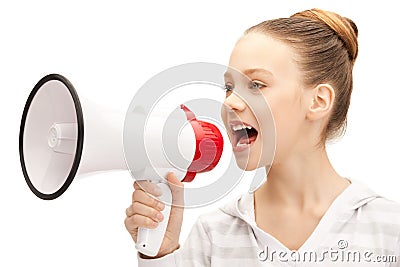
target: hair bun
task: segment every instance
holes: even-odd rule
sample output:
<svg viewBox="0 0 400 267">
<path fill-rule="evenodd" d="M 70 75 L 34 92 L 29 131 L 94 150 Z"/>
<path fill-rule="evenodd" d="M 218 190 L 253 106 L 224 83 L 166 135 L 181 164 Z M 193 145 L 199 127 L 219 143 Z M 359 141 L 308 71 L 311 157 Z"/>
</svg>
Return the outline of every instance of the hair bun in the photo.
<svg viewBox="0 0 400 267">
<path fill-rule="evenodd" d="M 319 9 L 313 8 L 313 9 L 302 11 L 295 14 L 290 17 L 299 17 L 308 18 L 313 20 L 317 20 L 322 22 L 329 26 L 339 37 L 344 43 L 348 53 L 349 57 L 353 64 L 354 64 L 358 54 L 358 43 L 357 39 L 358 35 L 358 30 L 356 24 L 350 19 L 343 17 L 336 13 Z"/>
</svg>

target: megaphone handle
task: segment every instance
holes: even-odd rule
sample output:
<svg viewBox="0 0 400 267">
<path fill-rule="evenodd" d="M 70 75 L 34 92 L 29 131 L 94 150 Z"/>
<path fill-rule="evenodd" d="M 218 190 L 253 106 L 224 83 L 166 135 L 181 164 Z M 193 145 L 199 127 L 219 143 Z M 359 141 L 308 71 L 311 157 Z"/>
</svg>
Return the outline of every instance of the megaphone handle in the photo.
<svg viewBox="0 0 400 267">
<path fill-rule="evenodd" d="M 160 212 L 163 214 L 164 218 L 155 229 L 141 228 L 140 226 L 138 229 L 138 233 L 137 237 L 136 248 L 139 252 L 148 256 L 156 256 L 161 246 L 162 241 L 163 241 L 166 230 L 168 224 L 171 207 L 172 200 L 172 196 L 171 191 L 167 183 L 160 182 L 156 184 L 162 189 L 162 195 L 158 198 L 165 204 L 165 208 Z"/>
</svg>

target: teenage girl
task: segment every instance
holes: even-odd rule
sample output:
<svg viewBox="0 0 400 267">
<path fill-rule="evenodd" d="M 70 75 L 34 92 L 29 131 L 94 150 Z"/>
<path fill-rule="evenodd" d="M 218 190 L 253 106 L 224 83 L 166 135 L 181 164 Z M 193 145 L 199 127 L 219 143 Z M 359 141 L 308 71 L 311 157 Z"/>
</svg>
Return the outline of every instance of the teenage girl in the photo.
<svg viewBox="0 0 400 267">
<path fill-rule="evenodd" d="M 331 266 L 400 266 L 400 206 L 376 194 L 356 179 L 339 175 L 329 161 L 325 145 L 327 141 L 340 135 L 344 132 L 353 84 L 352 71 L 358 54 L 357 27 L 353 21 L 335 13 L 311 8 L 288 17 L 264 21 L 246 30 L 235 46 L 230 57 L 229 66 L 245 74 L 251 81 L 248 90 L 258 90 L 267 100 L 275 122 L 276 132 L 276 150 L 273 163 L 268 173 L 266 182 L 253 193 L 243 194 L 231 203 L 217 210 L 200 216 L 183 246 L 178 245 L 184 208 L 172 207 L 166 233 L 158 255 L 152 259 L 138 253 L 139 266 Z M 163 218 L 160 212 L 164 207 L 163 203 L 151 197 L 135 182 L 132 203 L 126 211 L 125 226 L 136 243 L 138 227 L 155 228 Z M 256 116 L 245 101 L 235 93 L 235 78 L 226 75 L 226 98 L 224 103 L 241 121 L 259 130 Z M 250 154 L 250 163 L 259 157 L 262 143 L 259 136 L 245 147 Z M 231 141 L 235 133 L 230 127 L 231 113 L 223 107 L 222 116 Z M 169 182 L 183 188 L 183 184 L 171 172 L 167 178 Z M 160 193 L 149 183 L 146 191 L 156 196 Z M 172 193 L 176 200 L 182 192 L 176 190 Z M 256 167 L 250 164 L 243 169 L 250 170 Z"/>
</svg>

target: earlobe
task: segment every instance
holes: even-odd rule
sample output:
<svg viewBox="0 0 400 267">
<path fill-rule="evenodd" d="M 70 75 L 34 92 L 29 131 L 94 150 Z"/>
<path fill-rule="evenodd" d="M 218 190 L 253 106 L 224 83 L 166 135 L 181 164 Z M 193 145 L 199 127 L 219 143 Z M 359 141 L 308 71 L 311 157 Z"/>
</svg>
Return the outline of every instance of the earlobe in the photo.
<svg viewBox="0 0 400 267">
<path fill-rule="evenodd" d="M 333 88 L 330 84 L 320 84 L 314 88 L 310 106 L 309 106 L 307 114 L 307 118 L 311 120 L 315 120 L 320 119 L 326 116 L 330 113 L 330 111 L 332 108 L 335 97 L 335 92 Z"/>
</svg>

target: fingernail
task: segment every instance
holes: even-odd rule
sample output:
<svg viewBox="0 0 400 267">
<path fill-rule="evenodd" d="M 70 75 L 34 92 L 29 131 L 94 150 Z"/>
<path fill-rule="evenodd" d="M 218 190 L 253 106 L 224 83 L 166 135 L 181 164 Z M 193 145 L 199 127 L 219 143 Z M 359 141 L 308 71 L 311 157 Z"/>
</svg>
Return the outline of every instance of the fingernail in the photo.
<svg viewBox="0 0 400 267">
<path fill-rule="evenodd" d="M 157 215 L 157 219 L 160 223 L 163 219 L 163 215 L 160 213 L 158 213 Z"/>
<path fill-rule="evenodd" d="M 164 204 L 162 202 L 158 202 L 157 205 L 157 206 L 159 210 L 163 210 L 164 208 Z"/>
</svg>

